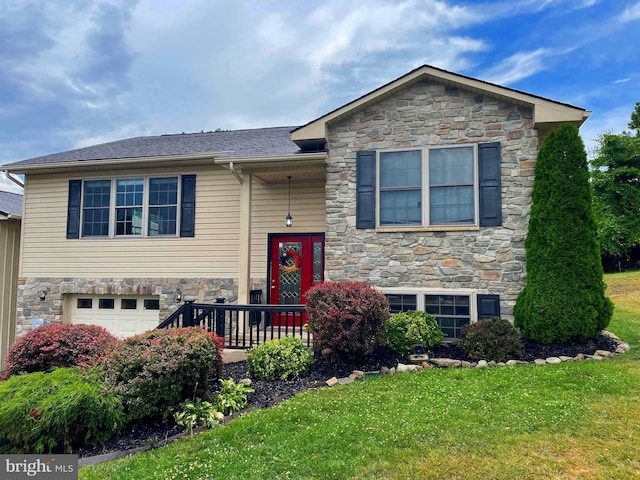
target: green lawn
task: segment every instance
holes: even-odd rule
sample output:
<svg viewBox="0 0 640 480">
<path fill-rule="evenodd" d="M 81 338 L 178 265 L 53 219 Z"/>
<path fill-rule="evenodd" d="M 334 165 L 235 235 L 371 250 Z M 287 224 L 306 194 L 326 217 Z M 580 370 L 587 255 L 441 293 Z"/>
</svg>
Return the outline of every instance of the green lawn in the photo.
<svg viewBox="0 0 640 480">
<path fill-rule="evenodd" d="M 640 272 L 607 276 L 608 293 L 617 306 L 609 329 L 633 346 L 631 351 L 612 360 L 572 362 L 556 365 L 457 370 L 440 369 L 369 379 L 363 382 L 329 389 L 309 391 L 269 409 L 252 412 L 223 426 L 150 452 L 80 470 L 80 479 L 318 479 L 560 479 L 640 479 Z"/>
</svg>

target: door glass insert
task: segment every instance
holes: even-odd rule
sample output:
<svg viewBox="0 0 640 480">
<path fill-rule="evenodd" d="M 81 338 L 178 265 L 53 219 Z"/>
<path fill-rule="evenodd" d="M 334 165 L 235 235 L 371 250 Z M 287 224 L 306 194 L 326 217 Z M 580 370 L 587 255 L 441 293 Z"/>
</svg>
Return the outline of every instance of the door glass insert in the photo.
<svg viewBox="0 0 640 480">
<path fill-rule="evenodd" d="M 300 294 L 301 288 L 301 266 L 302 242 L 284 242 L 279 245 L 279 267 L 278 271 L 279 281 L 279 304 L 301 304 Z"/>
<path fill-rule="evenodd" d="M 322 264 L 323 242 L 313 242 L 313 283 L 321 282 L 323 277 L 322 272 Z"/>
</svg>

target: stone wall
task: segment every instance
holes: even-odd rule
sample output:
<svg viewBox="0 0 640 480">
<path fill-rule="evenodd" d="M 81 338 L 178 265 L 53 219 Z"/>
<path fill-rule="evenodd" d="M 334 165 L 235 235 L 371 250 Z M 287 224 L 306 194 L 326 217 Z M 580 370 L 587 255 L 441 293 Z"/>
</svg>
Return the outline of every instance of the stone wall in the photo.
<svg viewBox="0 0 640 480">
<path fill-rule="evenodd" d="M 237 300 L 237 285 L 235 279 L 179 278 L 72 278 L 20 278 L 18 289 L 16 337 L 20 337 L 32 329 L 32 319 L 41 318 L 50 323 L 61 323 L 64 319 L 64 295 L 71 294 L 146 296 L 158 296 L 160 301 L 160 320 L 166 318 L 177 306 L 175 295 L 178 288 L 184 296 L 195 296 L 197 302 L 214 303 L 216 298 L 223 297 L 231 304 Z M 41 301 L 39 297 L 40 290 L 46 292 L 45 300 Z"/>
<path fill-rule="evenodd" d="M 326 262 L 327 277 L 331 280 L 358 280 L 377 287 L 436 288 L 467 288 L 500 295 L 503 316 L 511 318 L 515 298 L 526 282 L 524 240 L 526 235 L 534 168 L 538 144 L 537 133 L 533 126 L 533 110 L 481 94 L 421 80 L 329 126 L 326 199 L 327 205 Z M 355 228 L 356 151 L 419 147 L 426 145 L 471 144 L 494 141 L 501 142 L 502 164 L 502 205 L 503 225 L 463 231 L 433 227 L 409 231 Z"/>
</svg>

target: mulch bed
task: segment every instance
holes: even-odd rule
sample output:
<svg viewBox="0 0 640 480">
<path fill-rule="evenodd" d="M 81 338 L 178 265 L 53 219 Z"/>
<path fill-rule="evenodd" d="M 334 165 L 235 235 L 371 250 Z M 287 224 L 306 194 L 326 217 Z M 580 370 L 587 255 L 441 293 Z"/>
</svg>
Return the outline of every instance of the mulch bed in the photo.
<svg viewBox="0 0 640 480">
<path fill-rule="evenodd" d="M 251 388 L 255 391 L 248 395 L 248 408 L 267 408 L 306 389 L 324 386 L 327 379 L 346 377 L 354 370 L 360 370 L 365 372 L 379 371 L 381 367 L 393 367 L 400 363 L 409 363 L 406 358 L 387 349 L 378 348 L 373 356 L 365 361 L 344 365 L 334 365 L 321 358 L 317 358 L 305 376 L 290 380 L 262 381 L 252 380 Z M 154 445 L 162 445 L 166 439 L 184 431 L 171 421 L 164 423 L 158 421 L 135 426 L 110 439 L 102 445 L 85 448 L 77 452 L 80 457 L 84 457 Z M 580 353 L 592 354 L 597 350 L 615 351 L 616 343 L 602 335 L 594 338 L 572 344 L 552 344 L 546 345 L 524 340 L 524 353 L 521 360 L 532 361 L 537 358 L 568 356 L 573 357 Z M 454 345 L 441 345 L 431 350 L 430 358 L 448 358 L 471 361 L 460 348 Z M 236 382 L 248 377 L 246 361 L 224 364 L 222 378 L 233 378 Z"/>
</svg>

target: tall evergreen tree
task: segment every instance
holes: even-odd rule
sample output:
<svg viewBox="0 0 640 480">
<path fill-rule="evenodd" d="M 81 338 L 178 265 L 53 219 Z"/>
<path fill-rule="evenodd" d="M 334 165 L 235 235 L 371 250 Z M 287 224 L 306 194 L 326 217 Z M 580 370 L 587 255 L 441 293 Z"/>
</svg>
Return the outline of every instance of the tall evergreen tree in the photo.
<svg viewBox="0 0 640 480">
<path fill-rule="evenodd" d="M 539 150 L 536 166 L 528 233 L 526 241 L 527 283 L 517 299 L 514 311 L 515 325 L 520 328 L 524 337 L 544 343 L 563 343 L 594 336 L 608 325 L 613 311 L 612 303 L 606 296 L 595 223 L 591 202 L 591 193 L 585 148 L 576 127 L 570 124 L 565 124 L 550 134 Z"/>
</svg>

